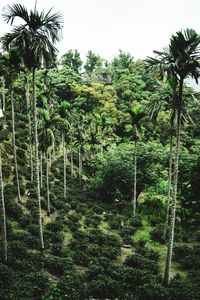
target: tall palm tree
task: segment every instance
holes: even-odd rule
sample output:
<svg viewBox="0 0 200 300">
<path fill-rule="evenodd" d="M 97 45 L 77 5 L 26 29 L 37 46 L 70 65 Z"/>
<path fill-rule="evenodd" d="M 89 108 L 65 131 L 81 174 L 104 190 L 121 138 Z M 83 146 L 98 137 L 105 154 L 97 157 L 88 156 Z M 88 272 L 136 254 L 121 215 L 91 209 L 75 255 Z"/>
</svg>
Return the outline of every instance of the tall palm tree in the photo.
<svg viewBox="0 0 200 300">
<path fill-rule="evenodd" d="M 7 236 L 6 219 L 5 207 L 4 196 L 4 187 L 2 171 L 2 165 L 1 152 L 1 148 L 0 150 L 0 180 L 1 198 L 1 206 L 0 204 L 1 210 L 1 229 L 2 235 L 3 257 L 4 261 L 7 261 Z"/>
<path fill-rule="evenodd" d="M 66 136 L 69 130 L 70 125 L 68 120 L 69 116 L 71 119 L 71 116 L 69 112 L 70 105 L 68 101 L 65 100 L 61 102 L 58 108 L 58 112 L 62 120 L 62 122 L 60 122 L 62 135 L 62 141 L 63 159 L 63 178 L 63 182 L 64 198 L 66 198 L 66 171 L 67 157 L 66 140 Z"/>
<path fill-rule="evenodd" d="M 177 85 L 176 80 L 175 80 L 171 77 L 169 77 L 167 81 L 168 82 L 158 82 L 157 91 L 157 96 L 159 97 L 152 96 L 155 98 L 151 99 L 150 98 L 149 108 L 148 112 L 151 120 L 156 121 L 158 116 L 160 112 L 165 111 L 171 111 L 172 107 L 173 99 L 175 99 L 176 95 L 176 89 Z M 174 129 L 173 131 L 174 125 L 173 115 L 171 112 L 170 125 L 170 143 L 169 158 L 168 179 L 168 187 L 167 191 L 166 208 L 166 215 L 165 222 L 163 230 L 163 240 L 166 240 L 168 224 L 169 224 L 170 207 L 171 203 L 172 181 L 172 174 L 173 152 L 173 137 Z"/>
<path fill-rule="evenodd" d="M 8 153 L 10 153 L 11 147 L 10 142 L 1 139 L 0 144 L 0 195 L 1 193 L 0 200 L 0 215 L 1 213 L 0 220 L 0 225 L 2 237 L 2 249 L 3 259 L 5 262 L 7 261 L 8 251 L 7 252 L 8 246 L 7 235 L 6 216 L 6 210 L 4 198 L 4 183 L 2 169 L 2 161 L 7 161 L 10 165 L 10 158 Z M 4 118 L 4 116 L 1 116 L 0 120 L 2 123 L 2 118 Z"/>
<path fill-rule="evenodd" d="M 44 155 L 45 153 L 46 159 L 46 175 L 47 195 L 47 214 L 49 217 L 51 212 L 50 203 L 50 199 L 49 180 L 49 172 L 50 170 L 49 157 L 52 152 L 54 148 L 55 139 L 55 135 L 54 133 L 57 123 L 58 125 L 61 121 L 59 115 L 53 115 L 48 111 L 40 108 L 38 111 L 40 120 L 39 125 L 39 144 L 39 148 Z"/>
<path fill-rule="evenodd" d="M 51 9 L 45 14 L 43 10 L 40 14 L 35 8 L 29 12 L 22 4 L 14 4 L 11 6 L 7 6 L 4 11 L 3 16 L 6 22 L 12 24 L 17 17 L 24 23 L 20 25 L 15 26 L 13 30 L 5 35 L 6 39 L 3 45 L 6 49 L 9 45 L 13 45 L 19 50 L 26 61 L 29 65 L 32 71 L 33 97 L 34 124 L 35 154 L 36 184 L 38 203 L 38 218 L 39 232 L 40 248 L 44 250 L 43 228 L 42 224 L 40 190 L 39 165 L 38 142 L 37 108 L 36 89 L 36 70 L 40 65 L 49 66 L 53 60 L 55 62 L 56 52 L 57 51 L 54 44 L 60 40 L 60 33 L 62 26 L 62 17 L 60 13 L 51 14 Z"/>
<path fill-rule="evenodd" d="M 129 112 L 131 117 L 131 124 L 134 129 L 134 180 L 133 199 L 133 215 L 134 217 L 136 213 L 137 197 L 137 154 L 137 145 L 139 137 L 139 131 L 141 131 L 141 129 L 142 121 L 145 116 L 146 115 L 142 106 L 138 104 L 133 106 L 132 106 Z"/>
<path fill-rule="evenodd" d="M 15 168 L 15 172 L 17 188 L 18 201 L 20 204 L 21 200 L 21 196 L 19 179 L 18 168 L 17 156 L 16 147 L 16 140 L 15 135 L 16 137 L 15 126 L 15 111 L 14 107 L 13 88 L 13 84 L 16 77 L 20 70 L 21 59 L 20 58 L 18 53 L 14 47 L 13 49 L 9 49 L 9 53 L 1 56 L 1 69 L 5 79 L 6 79 L 10 96 L 11 104 L 12 125 L 12 132 L 13 148 L 14 156 Z"/>
<path fill-rule="evenodd" d="M 192 29 L 186 29 L 184 32 L 180 31 L 171 37 L 169 48 L 161 52 L 155 51 L 158 57 L 154 58 L 149 58 L 148 61 L 151 65 L 158 67 L 161 71 L 166 73 L 168 77 L 171 76 L 176 79 L 177 83 L 177 95 L 173 101 L 173 107 L 174 119 L 176 120 L 175 137 L 176 140 L 175 145 L 174 173 L 173 182 L 172 203 L 169 234 L 168 249 L 167 253 L 165 270 L 164 277 L 164 284 L 168 285 L 170 282 L 172 257 L 174 238 L 174 234 L 176 210 L 177 194 L 178 175 L 179 165 L 180 143 L 181 121 L 183 114 L 185 103 L 183 99 L 183 92 L 184 80 L 188 77 L 194 78 L 197 82 L 200 75 L 200 36 Z"/>
</svg>

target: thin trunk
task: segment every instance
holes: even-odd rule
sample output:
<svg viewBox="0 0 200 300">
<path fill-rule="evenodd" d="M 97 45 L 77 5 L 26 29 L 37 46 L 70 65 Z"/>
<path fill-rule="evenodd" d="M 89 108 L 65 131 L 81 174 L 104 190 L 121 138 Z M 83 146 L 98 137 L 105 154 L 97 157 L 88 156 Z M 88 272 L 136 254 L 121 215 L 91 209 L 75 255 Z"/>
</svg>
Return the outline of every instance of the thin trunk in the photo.
<svg viewBox="0 0 200 300">
<path fill-rule="evenodd" d="M 70 149 L 71 147 L 70 151 L 71 165 L 71 178 L 73 178 L 73 172 L 74 174 L 73 170 L 74 168 L 73 157 L 72 144 L 72 138 L 71 141 L 71 145 Z"/>
<path fill-rule="evenodd" d="M 49 183 L 49 166 L 48 151 L 46 154 L 46 176 L 47 192 L 47 214 L 49 217 L 51 212 L 50 205 L 50 198 Z"/>
<path fill-rule="evenodd" d="M 31 111 L 30 94 L 29 79 L 29 75 L 27 72 L 26 77 L 26 91 L 27 109 L 28 120 L 29 136 L 29 146 L 30 158 L 31 176 L 31 182 L 33 182 L 34 176 L 33 161 L 33 157 L 32 140 L 32 132 L 31 115 Z"/>
<path fill-rule="evenodd" d="M 32 72 L 33 80 L 33 100 L 34 106 L 33 104 L 34 110 L 34 123 L 35 147 L 35 160 L 36 178 L 36 184 L 38 203 L 38 219 L 39 233 L 39 237 L 40 247 L 42 251 L 44 248 L 43 229 L 42 221 L 41 206 L 40 189 L 39 162 L 38 143 L 38 134 L 37 125 L 38 127 L 37 120 L 37 113 L 36 96 L 35 77 L 35 70 L 33 67 L 33 74 Z"/>
<path fill-rule="evenodd" d="M 135 146 L 134 161 L 134 188 L 133 203 L 133 216 L 137 215 L 136 214 L 136 210 L 137 196 L 137 129 L 135 126 L 136 137 L 135 142 Z"/>
<path fill-rule="evenodd" d="M 163 239 L 166 240 L 167 230 L 169 222 L 170 207 L 171 201 L 171 190 L 172 172 L 172 163 L 173 159 L 172 155 L 173 151 L 173 136 L 171 131 L 170 142 L 170 146 L 169 161 L 169 165 L 168 182 L 168 186 L 167 199 L 167 203 L 166 218 L 163 233 Z"/>
<path fill-rule="evenodd" d="M 49 154 L 49 163 L 50 167 L 52 163 L 52 156 L 50 152 Z"/>
<path fill-rule="evenodd" d="M 63 166 L 64 170 L 64 182 L 63 180 L 64 186 L 64 198 L 66 198 L 66 152 L 65 141 L 65 137 L 63 132 L 63 150 L 64 164 Z"/>
<path fill-rule="evenodd" d="M 82 177 L 82 159 L 81 148 L 79 145 L 79 183 L 81 181 Z"/>
<path fill-rule="evenodd" d="M 42 166 L 43 162 L 43 155 L 41 151 L 40 158 L 40 187 L 43 188 L 43 164 Z"/>
<path fill-rule="evenodd" d="M 4 113 L 5 111 L 5 79 L 3 75 L 2 77 L 2 83 L 3 95 L 2 93 L 3 101 L 3 107 L 2 108 Z"/>
<path fill-rule="evenodd" d="M 15 171 L 17 187 L 18 202 L 21 203 L 21 198 L 20 187 L 18 171 L 18 166 L 17 159 L 16 148 L 15 131 L 15 115 L 14 106 L 13 95 L 12 86 L 11 89 L 11 102 L 12 118 L 12 131 L 13 147 L 14 155 Z"/>
<path fill-rule="evenodd" d="M 71 178 L 73 178 L 73 172 L 74 174 L 73 168 L 74 170 L 73 163 L 73 153 L 71 150 Z"/>
<path fill-rule="evenodd" d="M 170 281 L 171 271 L 171 267 L 173 250 L 174 236 L 175 223 L 176 211 L 177 191 L 178 178 L 179 162 L 180 142 L 180 138 L 181 118 L 182 96 L 183 86 L 183 79 L 180 80 L 179 89 L 179 105 L 180 105 L 177 110 L 177 115 L 176 136 L 176 150 L 175 157 L 174 170 L 173 185 L 172 204 L 170 220 L 169 236 L 168 247 L 164 277 L 164 283 L 165 285 L 169 285 Z"/>
<path fill-rule="evenodd" d="M 4 188 L 2 172 L 2 168 L 1 151 L 0 153 L 0 179 L 1 197 L 1 223 L 2 241 L 3 259 L 6 263 L 7 259 L 7 237 L 6 220 L 5 206 L 4 197 Z"/>
</svg>

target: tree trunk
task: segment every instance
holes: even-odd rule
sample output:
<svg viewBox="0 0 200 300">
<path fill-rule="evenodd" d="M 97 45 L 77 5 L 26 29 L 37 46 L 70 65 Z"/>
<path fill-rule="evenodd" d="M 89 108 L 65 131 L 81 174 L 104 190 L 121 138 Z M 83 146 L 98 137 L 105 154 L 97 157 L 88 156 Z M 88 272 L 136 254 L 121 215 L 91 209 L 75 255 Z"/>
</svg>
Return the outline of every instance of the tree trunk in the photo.
<svg viewBox="0 0 200 300">
<path fill-rule="evenodd" d="M 167 228 L 168 228 L 169 220 L 170 211 L 171 197 L 171 190 L 172 172 L 172 163 L 173 159 L 172 155 L 173 149 L 173 136 L 171 131 L 170 142 L 170 148 L 169 161 L 169 165 L 168 182 L 168 186 L 167 199 L 167 203 L 166 218 L 163 233 L 163 239 L 166 240 Z"/>
<path fill-rule="evenodd" d="M 179 88 L 179 95 L 178 102 L 179 100 L 179 105 L 177 109 L 177 115 L 176 136 L 176 150 L 175 157 L 174 170 L 173 185 L 172 204 L 170 220 L 169 236 L 168 247 L 164 277 L 164 283 L 165 285 L 169 285 L 170 281 L 171 271 L 171 267 L 173 250 L 174 236 L 175 223 L 176 211 L 177 191 L 178 178 L 179 162 L 180 142 L 180 137 L 181 119 L 182 99 L 183 83 L 183 79 L 180 79 Z"/>
<path fill-rule="evenodd" d="M 0 179 L 1 197 L 1 223 L 2 241 L 3 259 L 6 263 L 7 259 L 7 237 L 6 220 L 5 206 L 4 197 L 4 188 L 2 172 L 2 168 L 1 151 L 0 153 Z"/>
<path fill-rule="evenodd" d="M 49 217 L 51 212 L 50 205 L 50 198 L 49 183 L 49 166 L 48 151 L 46 154 L 46 176 L 47 192 L 47 214 Z"/>
<path fill-rule="evenodd" d="M 40 158 L 40 187 L 43 188 L 43 164 L 42 166 L 43 162 L 43 154 L 41 151 Z"/>
<path fill-rule="evenodd" d="M 12 131 L 13 147 L 14 155 L 15 171 L 17 187 L 18 202 L 21 203 L 21 198 L 20 187 L 18 171 L 18 166 L 17 159 L 16 148 L 15 131 L 15 115 L 14 106 L 13 95 L 12 86 L 11 89 L 11 102 L 12 118 Z"/>
<path fill-rule="evenodd" d="M 26 77 L 26 92 L 27 108 L 28 121 L 29 135 L 29 145 L 30 159 L 31 175 L 31 182 L 33 182 L 34 171 L 33 168 L 33 157 L 32 140 L 32 132 L 31 115 L 31 109 L 30 96 L 29 79 L 29 75 L 27 72 Z"/>
<path fill-rule="evenodd" d="M 82 159 L 81 148 L 79 145 L 79 182 L 81 182 L 82 176 Z"/>
<path fill-rule="evenodd" d="M 35 69 L 33 68 L 32 76 L 33 82 L 33 100 L 34 106 L 33 104 L 34 110 L 34 126 L 35 144 L 35 160 L 36 178 L 36 187 L 37 191 L 38 207 L 38 219 L 39 233 L 39 237 L 40 247 L 42 251 L 44 248 L 43 229 L 42 221 L 41 208 L 40 188 L 39 163 L 38 144 L 38 134 L 37 125 L 38 127 L 37 120 L 37 113 L 36 94 L 35 73 Z"/>
<path fill-rule="evenodd" d="M 3 107 L 2 107 L 4 114 L 5 112 L 5 79 L 3 75 L 2 78 L 2 83 L 3 95 L 2 93 L 3 101 Z"/>
<path fill-rule="evenodd" d="M 133 203 L 133 216 L 137 215 L 136 214 L 136 210 L 137 196 L 137 129 L 135 126 L 136 137 L 135 142 L 135 146 L 134 161 L 134 188 Z"/>
<path fill-rule="evenodd" d="M 73 176 L 74 170 L 73 172 L 74 168 L 73 157 L 72 144 L 72 139 L 71 141 L 71 145 L 70 149 L 71 147 L 70 151 L 71 165 L 71 178 L 73 178 Z"/>
<path fill-rule="evenodd" d="M 63 150 L 64 164 L 63 166 L 64 170 L 64 182 L 63 180 L 64 188 L 64 198 L 66 198 L 66 151 L 65 140 L 65 136 L 63 132 Z"/>
</svg>

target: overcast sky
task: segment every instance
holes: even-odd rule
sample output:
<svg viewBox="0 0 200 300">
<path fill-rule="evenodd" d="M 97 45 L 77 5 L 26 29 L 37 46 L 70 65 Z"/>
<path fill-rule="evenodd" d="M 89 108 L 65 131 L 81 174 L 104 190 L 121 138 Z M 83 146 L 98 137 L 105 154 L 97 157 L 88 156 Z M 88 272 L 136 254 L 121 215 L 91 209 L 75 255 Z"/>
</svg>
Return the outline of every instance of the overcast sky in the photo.
<svg viewBox="0 0 200 300">
<path fill-rule="evenodd" d="M 131 53 L 136 58 L 144 58 L 148 55 L 152 55 L 153 49 L 160 50 L 168 44 L 170 36 L 177 31 L 188 27 L 193 28 L 200 33 L 200 0 L 38 0 L 38 10 L 44 9 L 46 11 L 53 6 L 53 11 L 62 11 L 64 18 L 63 39 L 57 46 L 61 54 L 71 49 L 78 49 L 83 58 L 89 49 L 97 53 L 104 58 L 110 59 L 117 54 L 119 49 Z M 0 0 L 0 12 L 7 5 L 14 3 L 22 3 L 28 8 L 34 8 L 34 0 L 20 0 L 16 1 L 8 0 Z M 0 36 L 11 29 L 0 17 Z"/>
</svg>

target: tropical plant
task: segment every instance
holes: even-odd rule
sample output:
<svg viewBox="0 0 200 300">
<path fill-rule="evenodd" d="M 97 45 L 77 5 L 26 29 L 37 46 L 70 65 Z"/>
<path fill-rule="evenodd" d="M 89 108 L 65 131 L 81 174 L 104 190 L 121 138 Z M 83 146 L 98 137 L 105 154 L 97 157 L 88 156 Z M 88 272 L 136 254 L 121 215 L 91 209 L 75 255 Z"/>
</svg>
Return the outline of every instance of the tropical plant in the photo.
<svg viewBox="0 0 200 300">
<path fill-rule="evenodd" d="M 40 150 L 42 154 L 46 156 L 46 176 L 47 196 L 47 215 L 50 216 L 51 210 L 50 200 L 49 179 L 50 164 L 49 163 L 49 157 L 52 152 L 54 148 L 55 140 L 55 134 L 54 134 L 56 126 L 61 120 L 59 116 L 51 114 L 49 111 L 39 108 L 38 107 L 39 122 L 38 126 L 38 130 L 39 134 L 38 133 L 39 141 L 39 150 Z"/>
<path fill-rule="evenodd" d="M 186 29 L 184 32 L 180 31 L 171 37 L 169 48 L 161 52 L 155 51 L 158 57 L 154 58 L 150 58 L 147 60 L 150 64 L 159 68 L 162 73 L 166 73 L 168 78 L 171 77 L 177 82 L 177 94 L 173 101 L 173 107 L 174 119 L 176 122 L 176 143 L 175 150 L 174 173 L 173 184 L 172 203 L 170 225 L 169 234 L 168 251 L 166 259 L 166 264 L 164 278 L 164 283 L 168 285 L 170 282 L 170 278 L 174 238 L 175 218 L 176 212 L 177 192 L 178 176 L 179 164 L 180 142 L 181 120 L 183 116 L 184 109 L 185 103 L 183 97 L 183 92 L 184 80 L 188 77 L 194 78 L 197 82 L 200 75 L 200 36 L 192 29 Z"/>
<path fill-rule="evenodd" d="M 7 6 L 4 11 L 3 16 L 4 20 L 12 25 L 15 19 L 18 18 L 24 23 L 21 25 L 15 26 L 13 30 L 5 35 L 5 39 L 3 42 L 3 47 L 6 48 L 13 46 L 19 50 L 24 60 L 32 71 L 33 97 L 34 123 L 35 153 L 36 184 L 38 203 L 38 218 L 39 230 L 40 248 L 44 249 L 44 244 L 42 223 L 41 212 L 40 186 L 39 169 L 38 139 L 37 126 L 38 126 L 37 113 L 36 84 L 35 80 L 36 70 L 40 65 L 49 66 L 55 59 L 57 51 L 54 44 L 60 40 L 60 34 L 62 19 L 62 17 L 60 13 L 51 14 L 51 9 L 46 14 L 43 12 L 39 13 L 36 9 L 36 4 L 34 10 L 27 11 L 27 10 L 22 4 L 14 4 L 11 6 Z"/>
<path fill-rule="evenodd" d="M 137 145 L 139 137 L 139 133 L 141 132 L 142 126 L 142 121 L 146 114 L 145 115 L 144 109 L 141 105 L 137 104 L 138 105 L 133 105 L 130 110 L 129 113 L 131 117 L 131 127 L 127 125 L 127 129 L 128 131 L 133 130 L 134 148 L 134 174 L 133 193 L 133 215 L 134 217 L 136 213 L 137 195 L 137 154 L 138 156 L 137 149 Z"/>
</svg>

